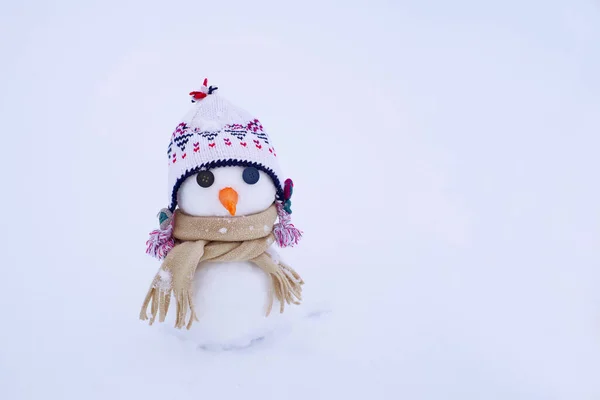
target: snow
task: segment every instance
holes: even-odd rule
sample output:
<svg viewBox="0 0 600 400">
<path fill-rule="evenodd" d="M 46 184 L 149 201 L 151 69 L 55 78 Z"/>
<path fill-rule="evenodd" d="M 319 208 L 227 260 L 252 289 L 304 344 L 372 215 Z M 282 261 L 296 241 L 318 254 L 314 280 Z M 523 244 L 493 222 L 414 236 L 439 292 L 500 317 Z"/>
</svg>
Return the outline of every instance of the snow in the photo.
<svg viewBox="0 0 600 400">
<path fill-rule="evenodd" d="M 269 247 L 266 252 L 271 256 L 271 258 L 275 264 L 279 264 L 281 261 L 281 257 L 277 250 L 273 247 Z M 271 245 L 272 239 L 267 241 L 269 245 L 270 243 Z"/>
<path fill-rule="evenodd" d="M 0 399 L 151 399 L 200 397 L 226 399 L 535 399 L 600 399 L 600 251 L 600 190 L 598 186 L 600 135 L 600 12 L 596 1 L 404 1 L 397 2 L 302 3 L 262 2 L 87 2 L 6 2 L 0 15 L 0 122 L 3 134 L 2 175 L 3 243 L 2 328 L 0 332 Z M 304 305 L 286 310 L 288 321 L 268 337 L 243 350 L 200 349 L 172 334 L 172 325 L 137 321 L 140 305 L 160 264 L 143 253 L 148 232 L 157 228 L 156 211 L 168 205 L 166 142 L 190 103 L 188 93 L 199 88 L 206 75 L 225 97 L 255 113 L 273 137 L 284 174 L 294 179 L 293 223 L 305 233 L 300 245 L 281 251 L 281 257 L 304 277 Z"/>
<path fill-rule="evenodd" d="M 219 231 L 222 235 L 223 234 L 227 233 L 228 229 L 224 227 L 222 228 L 220 228 Z"/>
<path fill-rule="evenodd" d="M 172 276 L 170 272 L 162 269 L 161 268 L 158 272 L 158 274 L 160 279 L 158 282 L 158 286 L 160 290 L 166 291 L 171 288 Z"/>
</svg>

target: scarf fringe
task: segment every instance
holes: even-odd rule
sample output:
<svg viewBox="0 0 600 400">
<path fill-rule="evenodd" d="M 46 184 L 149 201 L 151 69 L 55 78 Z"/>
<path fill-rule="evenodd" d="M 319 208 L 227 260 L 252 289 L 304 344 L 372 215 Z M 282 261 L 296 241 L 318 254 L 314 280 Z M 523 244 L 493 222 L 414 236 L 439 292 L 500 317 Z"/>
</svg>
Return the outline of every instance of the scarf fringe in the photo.
<svg viewBox="0 0 600 400">
<path fill-rule="evenodd" d="M 175 328 L 180 329 L 184 327 L 189 331 L 194 321 L 198 321 L 194 305 L 191 287 L 179 293 L 173 293 L 173 289 L 164 289 L 160 287 L 160 276 L 157 274 L 148 292 L 142 305 L 139 317 L 142 321 L 149 320 L 149 325 L 153 324 L 158 316 L 159 322 L 164 322 L 169 309 L 172 293 L 176 301 L 176 315 Z M 302 297 L 302 286 L 304 282 L 298 273 L 286 264 L 280 263 L 276 272 L 270 273 L 272 281 L 272 288 L 269 296 L 270 300 L 266 312 L 266 316 L 269 316 L 272 310 L 275 296 L 280 303 L 280 313 L 284 312 L 285 304 L 300 304 Z M 148 308 L 150 312 L 150 317 L 148 317 Z M 188 311 L 190 315 L 188 320 Z"/>
<path fill-rule="evenodd" d="M 159 322 L 164 322 L 168 312 L 171 300 L 172 289 L 167 290 L 163 290 L 155 287 L 151 287 L 146 296 L 140 314 L 140 319 L 143 321 L 149 320 L 149 325 L 153 324 L 158 316 Z M 181 293 L 175 294 L 176 302 L 176 316 L 175 327 L 179 329 L 186 327 L 189 331 L 194 321 L 198 321 L 193 301 L 191 290 L 186 290 Z M 148 317 L 148 309 L 150 309 L 150 317 Z M 187 317 L 189 310 L 190 316 L 188 320 Z"/>
<path fill-rule="evenodd" d="M 272 286 L 269 305 L 267 309 L 266 316 L 269 316 L 272 310 L 274 299 L 276 296 L 280 304 L 280 313 L 283 313 L 285 308 L 285 304 L 293 304 L 300 305 L 302 298 L 302 286 L 304 282 L 297 272 L 287 265 L 280 263 L 279 268 L 275 273 L 271 273 Z"/>
</svg>

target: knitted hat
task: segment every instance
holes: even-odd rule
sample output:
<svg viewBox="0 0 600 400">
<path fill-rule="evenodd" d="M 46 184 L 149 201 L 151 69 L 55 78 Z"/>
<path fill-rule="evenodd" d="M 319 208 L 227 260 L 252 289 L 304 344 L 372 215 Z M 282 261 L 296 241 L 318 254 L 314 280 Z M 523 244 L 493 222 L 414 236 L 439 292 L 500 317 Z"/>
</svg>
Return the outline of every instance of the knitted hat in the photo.
<svg viewBox="0 0 600 400">
<path fill-rule="evenodd" d="M 178 125 L 173 133 L 167 150 L 169 169 L 168 177 L 171 194 L 170 210 L 174 211 L 177 204 L 177 191 L 185 179 L 201 170 L 225 166 L 251 166 L 261 170 L 270 176 L 277 190 L 276 199 L 284 201 L 284 192 L 276 152 L 270 139 L 259 120 L 246 111 L 234 105 L 216 93 L 217 87 L 208 87 L 206 78 L 200 91 L 190 93 L 194 105 Z"/>
<path fill-rule="evenodd" d="M 160 259 L 164 258 L 174 245 L 172 234 L 173 213 L 177 206 L 177 191 L 186 178 L 200 171 L 225 166 L 235 166 L 254 167 L 261 170 L 270 176 L 276 189 L 276 200 L 279 222 L 273 229 L 276 241 L 281 247 L 292 246 L 298 243 L 302 233 L 291 224 L 291 197 L 293 189 L 293 183 L 289 178 L 282 184 L 280 171 L 274 146 L 259 120 L 246 111 L 234 105 L 217 94 L 217 87 L 209 86 L 206 78 L 203 85 L 199 91 L 191 92 L 193 106 L 177 126 L 172 134 L 167 150 L 169 171 L 168 178 L 171 199 L 169 207 L 161 210 L 158 214 L 160 229 L 151 232 L 146 252 Z"/>
</svg>

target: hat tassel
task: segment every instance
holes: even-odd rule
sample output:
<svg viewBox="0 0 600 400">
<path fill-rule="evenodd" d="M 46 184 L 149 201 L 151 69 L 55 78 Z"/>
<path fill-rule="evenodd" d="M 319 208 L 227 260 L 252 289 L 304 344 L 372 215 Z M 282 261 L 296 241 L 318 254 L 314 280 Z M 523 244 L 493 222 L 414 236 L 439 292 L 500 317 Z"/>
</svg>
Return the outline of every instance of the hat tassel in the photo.
<svg viewBox="0 0 600 400">
<path fill-rule="evenodd" d="M 297 245 L 303 233 L 292 224 L 290 214 L 284 209 L 284 205 L 277 201 L 276 206 L 279 219 L 279 223 L 274 225 L 273 232 L 277 243 L 281 248 Z"/>
<path fill-rule="evenodd" d="M 146 253 L 160 260 L 164 259 L 168 253 L 172 250 L 175 245 L 173 235 L 173 214 L 167 209 L 161 209 L 158 215 L 160 228 L 151 232 L 150 231 L 150 236 L 146 243 L 147 246 Z"/>
</svg>

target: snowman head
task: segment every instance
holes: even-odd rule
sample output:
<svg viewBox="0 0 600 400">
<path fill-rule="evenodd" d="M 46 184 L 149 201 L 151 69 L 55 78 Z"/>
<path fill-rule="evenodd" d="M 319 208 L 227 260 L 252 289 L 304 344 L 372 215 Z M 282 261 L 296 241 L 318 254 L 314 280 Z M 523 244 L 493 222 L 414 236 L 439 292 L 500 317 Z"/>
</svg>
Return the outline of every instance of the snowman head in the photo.
<svg viewBox="0 0 600 400">
<path fill-rule="evenodd" d="M 280 174 L 276 151 L 270 138 L 259 119 L 239 107 L 234 105 L 219 95 L 216 87 L 209 86 L 206 79 L 201 89 L 190 93 L 192 97 L 192 108 L 182 119 L 171 136 L 167 151 L 171 200 L 168 208 L 172 212 L 179 206 L 183 211 L 191 215 L 202 216 L 247 215 L 265 210 L 276 201 L 283 205 L 286 201 L 283 181 Z"/>
<path fill-rule="evenodd" d="M 272 205 L 276 198 L 277 189 L 269 175 L 255 167 L 230 166 L 202 170 L 186 178 L 178 190 L 178 206 L 185 213 L 194 216 L 244 216 L 264 211 Z"/>
<path fill-rule="evenodd" d="M 275 149 L 270 138 L 257 118 L 219 96 L 216 87 L 209 86 L 206 79 L 201 89 L 190 93 L 193 105 L 191 110 L 182 119 L 173 132 L 167 149 L 170 204 L 158 213 L 160 229 L 152 231 L 148 243 L 147 253 L 162 260 L 175 244 L 173 236 L 174 213 L 178 205 L 183 213 L 198 217 L 211 216 L 244 216 L 265 211 L 275 202 L 279 222 L 273 226 L 273 234 L 278 245 L 282 247 L 292 246 L 298 243 L 301 233 L 290 221 L 293 182 L 289 179 L 282 181 Z"/>
</svg>

